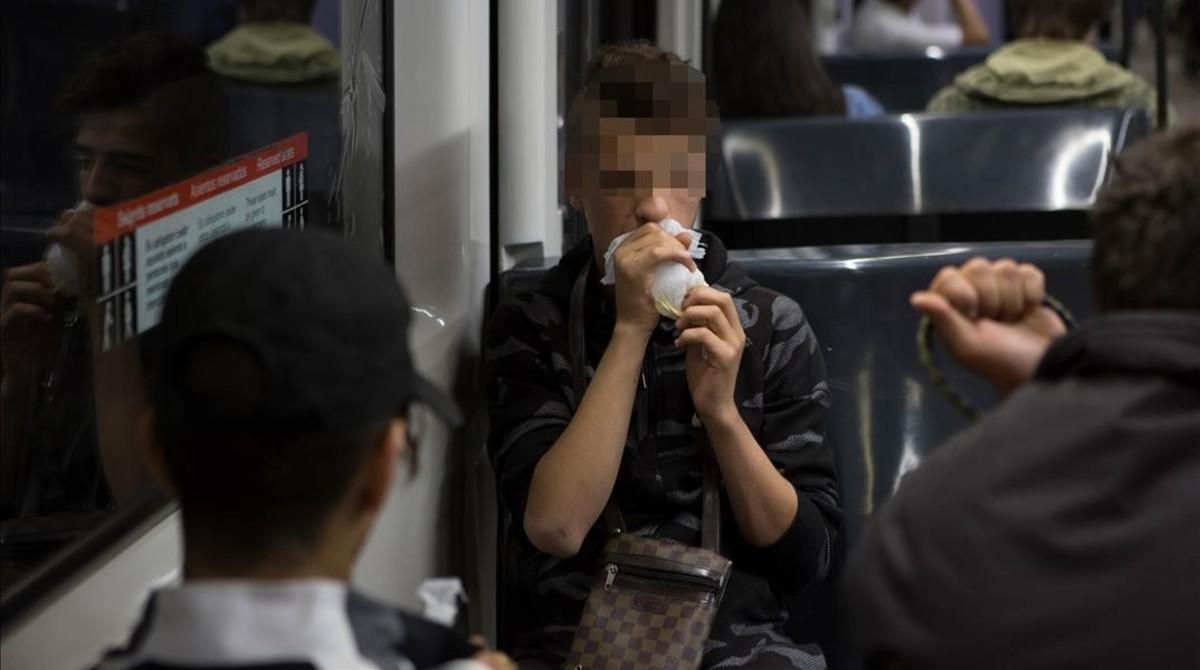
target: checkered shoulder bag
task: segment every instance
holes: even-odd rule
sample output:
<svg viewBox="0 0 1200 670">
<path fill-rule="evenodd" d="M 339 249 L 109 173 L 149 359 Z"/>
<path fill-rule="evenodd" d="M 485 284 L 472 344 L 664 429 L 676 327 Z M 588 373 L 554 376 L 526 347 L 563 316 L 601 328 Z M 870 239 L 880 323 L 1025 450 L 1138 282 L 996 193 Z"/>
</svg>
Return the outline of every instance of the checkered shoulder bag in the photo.
<svg viewBox="0 0 1200 670">
<path fill-rule="evenodd" d="M 682 670 L 698 668 L 733 563 L 705 543 L 699 548 L 652 538 L 636 537 L 617 532 L 609 538 L 601 555 L 600 566 L 582 613 L 565 667 L 572 670 L 621 670 L 639 668 Z M 708 512 L 706 499 L 704 526 L 715 526 L 715 515 Z"/>
</svg>

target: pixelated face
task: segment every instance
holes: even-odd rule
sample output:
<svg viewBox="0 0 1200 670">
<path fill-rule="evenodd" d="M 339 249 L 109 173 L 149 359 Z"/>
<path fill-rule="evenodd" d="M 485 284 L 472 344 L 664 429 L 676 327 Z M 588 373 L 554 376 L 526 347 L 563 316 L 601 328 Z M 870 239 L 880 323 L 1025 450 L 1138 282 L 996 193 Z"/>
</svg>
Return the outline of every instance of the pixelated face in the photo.
<svg viewBox="0 0 1200 670">
<path fill-rule="evenodd" d="M 580 101 L 583 107 L 577 118 L 580 126 L 567 175 L 567 193 L 573 206 L 584 211 L 599 263 L 611 240 L 645 223 L 672 217 L 688 228 L 693 226 L 706 186 L 706 152 L 708 137 L 716 125 L 715 112 L 704 96 L 703 81 L 690 80 L 686 65 L 671 65 L 670 83 L 652 83 L 600 81 L 598 99 Z"/>
<path fill-rule="evenodd" d="M 189 176 L 181 167 L 176 153 L 165 148 L 147 115 L 136 107 L 90 112 L 80 116 L 75 145 L 80 191 L 84 199 L 98 206 L 107 206 L 143 195 Z"/>
</svg>

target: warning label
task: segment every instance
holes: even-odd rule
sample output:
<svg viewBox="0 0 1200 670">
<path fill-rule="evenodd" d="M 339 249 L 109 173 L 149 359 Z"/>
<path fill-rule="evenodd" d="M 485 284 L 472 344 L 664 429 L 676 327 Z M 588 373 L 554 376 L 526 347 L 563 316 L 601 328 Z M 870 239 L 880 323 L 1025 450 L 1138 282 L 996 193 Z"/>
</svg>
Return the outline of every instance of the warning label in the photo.
<svg viewBox="0 0 1200 670">
<path fill-rule="evenodd" d="M 309 213 L 305 173 L 307 158 L 307 133 L 300 133 L 193 178 L 120 205 L 96 210 L 95 242 L 98 248 L 97 280 L 101 291 L 98 300 L 103 316 L 102 346 L 105 350 L 134 337 L 158 323 L 170 281 L 194 252 L 214 239 L 241 229 L 257 226 L 304 228 Z"/>
</svg>

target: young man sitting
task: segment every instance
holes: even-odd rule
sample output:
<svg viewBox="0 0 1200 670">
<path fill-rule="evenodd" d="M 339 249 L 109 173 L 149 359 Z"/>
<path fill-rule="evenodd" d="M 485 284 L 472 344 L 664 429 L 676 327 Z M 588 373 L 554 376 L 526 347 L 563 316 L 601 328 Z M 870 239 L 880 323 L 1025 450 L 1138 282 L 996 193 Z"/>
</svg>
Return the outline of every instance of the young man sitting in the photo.
<svg viewBox="0 0 1200 670">
<path fill-rule="evenodd" d="M 393 485 L 398 459 L 415 460 L 407 420 L 412 403 L 426 403 L 445 416 L 455 415 L 453 404 L 416 373 L 406 344 L 410 309 L 389 268 L 330 235 L 277 230 L 251 230 L 218 239 L 195 254 L 171 284 L 160 326 L 161 349 L 152 370 L 151 411 L 141 426 L 141 438 L 153 470 L 180 502 L 184 544 L 183 585 L 155 591 L 127 648 L 103 659 L 102 670 L 169 668 L 251 668 L 337 670 L 428 667 L 463 657 L 454 667 L 513 668 L 505 656 L 477 649 L 438 625 L 392 610 L 349 589 L 350 571 Z"/>
<path fill-rule="evenodd" d="M 501 496 L 513 520 L 510 555 L 523 605 L 501 614 L 511 618 L 523 667 L 559 667 L 568 651 L 606 534 L 601 515 L 611 497 L 624 518 L 627 532 L 697 546 L 700 538 L 704 462 L 711 454 L 721 479 L 722 552 L 735 566 L 704 653 L 703 667 L 812 668 L 825 666 L 816 648 L 800 648 L 781 633 L 787 616 L 781 597 L 824 579 L 840 519 L 832 454 L 823 440 L 822 419 L 830 395 L 816 338 L 796 302 L 758 285 L 728 260 L 722 243 L 709 233 L 691 232 L 705 188 L 705 151 L 717 121 L 702 74 L 676 57 L 641 41 L 602 48 L 588 67 L 569 119 L 566 185 L 571 204 L 584 212 L 591 236 L 566 254 L 536 289 L 500 304 L 489 326 L 486 347 L 490 386 L 491 452 Z M 690 288 L 675 319 L 663 319 L 650 295 L 657 268 L 665 262 L 700 269 L 708 285 Z M 605 283 L 607 249 L 620 235 L 628 235 L 612 254 L 612 283 Z M 707 254 L 695 261 L 689 249 L 696 235 Z M 675 236 L 659 225 L 670 218 L 686 229 Z M 572 365 L 572 341 L 578 342 L 578 365 Z"/>
</svg>

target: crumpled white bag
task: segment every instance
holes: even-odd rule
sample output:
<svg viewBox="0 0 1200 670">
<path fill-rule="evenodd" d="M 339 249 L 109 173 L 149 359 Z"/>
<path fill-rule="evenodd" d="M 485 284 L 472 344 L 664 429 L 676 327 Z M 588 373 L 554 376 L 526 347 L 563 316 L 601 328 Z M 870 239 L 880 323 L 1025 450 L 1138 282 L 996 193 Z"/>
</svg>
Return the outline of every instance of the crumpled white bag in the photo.
<svg viewBox="0 0 1200 670">
<path fill-rule="evenodd" d="M 54 291 L 63 296 L 76 296 L 79 292 L 79 260 L 77 254 L 69 248 L 53 242 L 47 249 L 45 257 L 50 274 Z M 89 211 L 95 208 L 90 202 L 80 201 L 73 209 L 66 213 L 70 214 L 75 211 Z"/>
<path fill-rule="evenodd" d="M 662 263 L 656 268 L 651 293 L 657 310 L 664 318 L 677 319 L 682 316 L 682 303 L 689 291 L 696 286 L 708 286 L 703 274 L 699 269 L 693 271 L 678 262 L 670 261 Z M 687 230 L 676 220 L 669 218 L 657 223 L 665 232 L 673 236 L 683 232 L 691 232 L 691 241 L 688 250 L 693 259 L 703 259 L 706 253 L 706 248 L 700 244 L 701 233 Z M 611 242 L 605 254 L 605 275 L 600 282 L 605 285 L 615 284 L 614 252 L 633 232 L 618 236 Z"/>
</svg>

